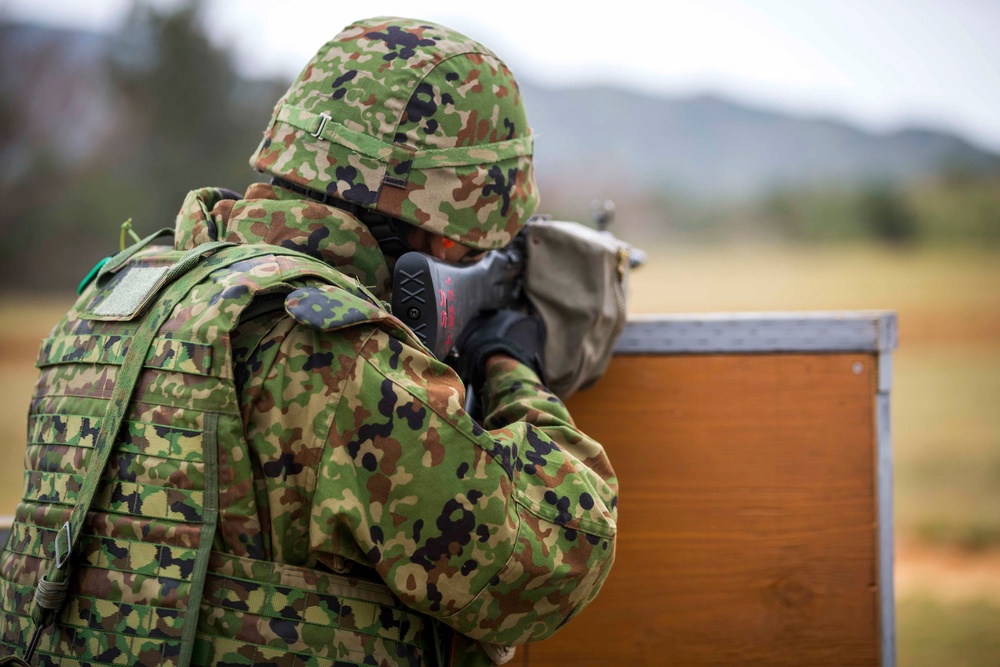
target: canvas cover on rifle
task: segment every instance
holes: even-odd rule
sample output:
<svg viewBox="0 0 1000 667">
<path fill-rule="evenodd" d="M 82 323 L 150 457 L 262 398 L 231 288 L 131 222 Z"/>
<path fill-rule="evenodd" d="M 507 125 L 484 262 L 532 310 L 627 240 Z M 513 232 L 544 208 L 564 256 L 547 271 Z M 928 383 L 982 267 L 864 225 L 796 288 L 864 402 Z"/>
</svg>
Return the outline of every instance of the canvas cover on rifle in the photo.
<svg viewBox="0 0 1000 667">
<path fill-rule="evenodd" d="M 627 314 L 626 301 L 629 271 L 629 245 L 611 235 L 577 223 L 542 219 L 532 221 L 527 227 L 527 259 L 525 271 L 525 289 L 529 299 L 545 323 L 548 333 L 545 351 L 545 370 L 547 387 L 564 399 L 601 378 L 610 360 L 617 340 L 624 328 Z"/>
</svg>

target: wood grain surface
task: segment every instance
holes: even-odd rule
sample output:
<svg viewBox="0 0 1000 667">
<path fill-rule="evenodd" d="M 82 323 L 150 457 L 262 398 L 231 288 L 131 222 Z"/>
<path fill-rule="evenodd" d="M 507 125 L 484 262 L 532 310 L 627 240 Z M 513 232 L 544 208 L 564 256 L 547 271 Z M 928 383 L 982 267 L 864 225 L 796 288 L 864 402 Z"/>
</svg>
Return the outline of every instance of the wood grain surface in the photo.
<svg viewBox="0 0 1000 667">
<path fill-rule="evenodd" d="M 620 481 L 618 550 L 615 565 L 599 597 L 553 638 L 520 649 L 514 665 L 731 665 L 846 666 L 879 664 L 879 641 L 875 479 L 874 354 L 743 354 L 692 356 L 618 356 L 599 385 L 572 398 L 569 406 L 579 426 L 605 445 Z"/>
</svg>

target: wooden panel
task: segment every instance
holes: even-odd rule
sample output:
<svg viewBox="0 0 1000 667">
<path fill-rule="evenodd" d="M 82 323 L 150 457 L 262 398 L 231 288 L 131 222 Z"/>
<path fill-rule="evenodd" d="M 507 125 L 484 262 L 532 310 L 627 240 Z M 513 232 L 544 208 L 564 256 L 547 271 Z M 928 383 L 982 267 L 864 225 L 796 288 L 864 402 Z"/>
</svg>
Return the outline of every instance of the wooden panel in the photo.
<svg viewBox="0 0 1000 667">
<path fill-rule="evenodd" d="M 580 427 L 606 446 L 621 483 L 618 553 L 612 573 L 596 601 L 550 640 L 526 646 L 514 662 L 530 665 L 877 665 L 879 652 L 875 474 L 875 354 L 835 354 L 617 356 L 600 385 L 573 398 L 569 406 Z"/>
</svg>

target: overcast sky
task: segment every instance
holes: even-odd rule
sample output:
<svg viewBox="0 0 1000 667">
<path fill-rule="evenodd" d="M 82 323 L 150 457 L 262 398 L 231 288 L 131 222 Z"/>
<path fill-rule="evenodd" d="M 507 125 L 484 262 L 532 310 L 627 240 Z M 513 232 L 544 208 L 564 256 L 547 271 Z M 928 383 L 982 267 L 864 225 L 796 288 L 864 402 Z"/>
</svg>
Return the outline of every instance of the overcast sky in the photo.
<svg viewBox="0 0 1000 667">
<path fill-rule="evenodd" d="M 518 77 L 545 84 L 562 85 L 609 82 L 668 96 L 711 92 L 767 108 L 846 119 L 872 129 L 892 129 L 910 124 L 951 130 L 1000 151 L 1000 0 L 753 0 L 664 0 L 649 2 L 622 0 L 598 3 L 552 3 L 541 0 L 506 0 L 502 3 L 446 0 L 358 2 L 295 0 L 207 0 L 209 34 L 235 51 L 243 72 L 292 78 L 320 45 L 349 23 L 371 13 L 413 16 L 443 23 L 483 42 L 502 55 Z M 123 0 L 0 0 L 0 16 L 92 30 L 112 30 L 122 19 L 130 3 Z M 177 0 L 156 0 L 153 4 L 169 6 Z"/>
</svg>

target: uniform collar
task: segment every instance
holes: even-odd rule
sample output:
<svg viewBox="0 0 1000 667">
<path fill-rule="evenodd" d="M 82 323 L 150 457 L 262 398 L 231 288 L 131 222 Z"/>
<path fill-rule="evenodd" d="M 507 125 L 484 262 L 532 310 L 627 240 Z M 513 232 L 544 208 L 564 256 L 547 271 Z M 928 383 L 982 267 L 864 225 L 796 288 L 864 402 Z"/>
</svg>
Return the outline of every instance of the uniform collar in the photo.
<svg viewBox="0 0 1000 667">
<path fill-rule="evenodd" d="M 300 195 L 270 184 L 256 183 L 250 186 L 243 198 L 231 191 L 220 188 L 203 188 L 189 192 L 176 219 L 175 245 L 179 249 L 188 249 L 205 242 L 219 240 L 250 244 L 267 243 L 293 249 L 320 259 L 345 274 L 357 279 L 381 299 L 388 298 L 391 288 L 391 271 L 384 255 L 367 227 L 349 212 L 309 199 L 303 199 Z"/>
</svg>

